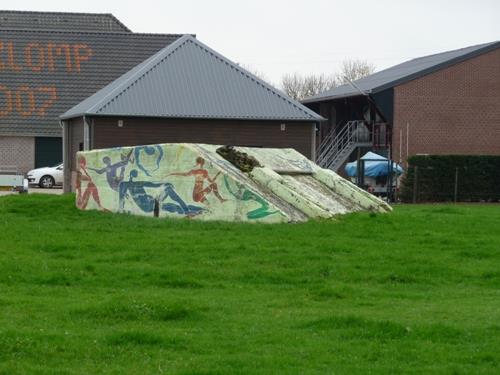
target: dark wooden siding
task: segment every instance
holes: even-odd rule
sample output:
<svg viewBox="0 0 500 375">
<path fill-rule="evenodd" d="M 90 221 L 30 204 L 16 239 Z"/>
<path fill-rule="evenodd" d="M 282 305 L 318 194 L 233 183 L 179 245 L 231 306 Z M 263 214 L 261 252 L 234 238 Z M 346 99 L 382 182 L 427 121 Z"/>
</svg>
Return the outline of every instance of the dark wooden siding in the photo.
<svg viewBox="0 0 500 375">
<path fill-rule="evenodd" d="M 309 158 L 312 156 L 313 130 L 314 123 L 309 123 L 266 121 L 203 120 L 179 120 L 173 119 L 123 118 L 123 127 L 118 127 L 118 118 L 108 118 L 92 118 L 93 149 L 103 148 L 161 143 L 198 143 L 283 148 L 293 148 Z M 281 131 L 281 124 L 285 124 L 285 130 Z"/>
</svg>

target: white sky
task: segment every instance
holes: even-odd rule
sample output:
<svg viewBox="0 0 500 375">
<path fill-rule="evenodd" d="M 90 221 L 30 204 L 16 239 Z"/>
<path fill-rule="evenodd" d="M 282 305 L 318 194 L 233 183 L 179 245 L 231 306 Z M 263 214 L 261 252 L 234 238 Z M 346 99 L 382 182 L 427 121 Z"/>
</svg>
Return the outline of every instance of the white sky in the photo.
<svg viewBox="0 0 500 375">
<path fill-rule="evenodd" d="M 112 13 L 133 31 L 156 33 L 194 33 L 203 42 L 232 60 L 261 72 L 274 84 L 278 84 L 282 75 L 286 73 L 334 73 L 344 58 L 357 58 L 369 60 L 380 70 L 412 58 L 481 43 L 500 40 L 500 0 L 307 0 L 165 0 L 161 1 L 143 0 L 18 0 L 7 3 L 3 0 L 0 8 L 14 10 L 63 11 Z"/>
</svg>

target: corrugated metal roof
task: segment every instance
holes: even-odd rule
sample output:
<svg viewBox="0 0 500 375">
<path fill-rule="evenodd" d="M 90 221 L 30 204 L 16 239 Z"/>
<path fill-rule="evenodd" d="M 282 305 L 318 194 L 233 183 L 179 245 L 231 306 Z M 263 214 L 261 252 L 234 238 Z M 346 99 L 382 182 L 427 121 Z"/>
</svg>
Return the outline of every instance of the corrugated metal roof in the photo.
<svg viewBox="0 0 500 375">
<path fill-rule="evenodd" d="M 460 49 L 422 57 L 411 60 L 373 74 L 355 81 L 354 82 L 357 87 L 366 93 L 375 93 L 400 84 L 423 76 L 452 65 L 482 54 L 500 47 L 500 41 L 496 41 L 488 43 L 472 46 Z M 363 95 L 360 91 L 348 84 L 346 84 L 316 95 L 302 100 L 303 103 L 308 103 L 353 96 Z"/>
<path fill-rule="evenodd" d="M 182 36 L 177 34 L 139 34 L 127 32 L 102 32 L 31 30 L 0 30 L 0 37 L 3 47 L 0 56 L 2 67 L 0 71 L 0 136 L 14 135 L 27 136 L 62 136 L 59 120 L 60 115 L 114 80 L 147 58 Z"/>
<path fill-rule="evenodd" d="M 195 118 L 228 119 L 295 120 L 318 121 L 322 119 L 319 115 L 274 88 L 208 47 L 191 36 L 187 35 L 162 50 L 61 116 L 64 119 L 85 115 L 137 116 L 146 117 Z"/>
<path fill-rule="evenodd" d="M 131 31 L 112 14 L 88 13 L 50 12 L 24 11 L 14 11 L 0 10 L 0 29 L 59 30 L 86 31 L 113 32 L 129 32 Z"/>
</svg>

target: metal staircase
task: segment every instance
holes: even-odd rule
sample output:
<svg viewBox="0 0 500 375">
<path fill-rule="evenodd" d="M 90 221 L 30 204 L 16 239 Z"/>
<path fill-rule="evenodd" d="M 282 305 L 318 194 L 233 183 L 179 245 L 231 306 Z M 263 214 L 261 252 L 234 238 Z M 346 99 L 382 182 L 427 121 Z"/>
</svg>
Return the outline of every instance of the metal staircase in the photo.
<svg viewBox="0 0 500 375">
<path fill-rule="evenodd" d="M 372 134 L 363 121 L 349 121 L 337 135 L 333 130 L 323 139 L 318 149 L 316 161 L 317 164 L 322 167 L 337 171 L 357 147 L 372 147 L 373 143 Z"/>
</svg>

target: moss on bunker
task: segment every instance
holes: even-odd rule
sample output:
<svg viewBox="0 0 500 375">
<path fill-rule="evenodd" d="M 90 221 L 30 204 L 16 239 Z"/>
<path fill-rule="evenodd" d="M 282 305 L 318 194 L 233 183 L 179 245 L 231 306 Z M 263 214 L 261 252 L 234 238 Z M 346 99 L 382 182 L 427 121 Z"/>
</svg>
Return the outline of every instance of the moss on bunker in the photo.
<svg viewBox="0 0 500 375">
<path fill-rule="evenodd" d="M 257 159 L 251 156 L 244 152 L 238 151 L 232 146 L 227 145 L 220 147 L 216 150 L 217 153 L 237 167 L 244 172 L 250 172 L 256 167 L 261 167 L 261 166 Z"/>
</svg>

